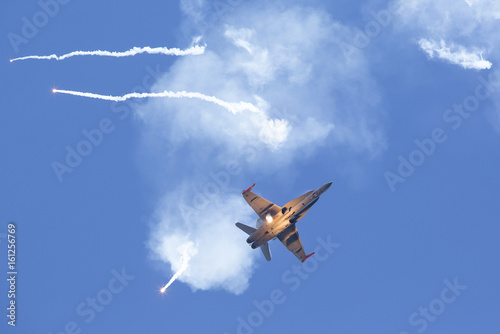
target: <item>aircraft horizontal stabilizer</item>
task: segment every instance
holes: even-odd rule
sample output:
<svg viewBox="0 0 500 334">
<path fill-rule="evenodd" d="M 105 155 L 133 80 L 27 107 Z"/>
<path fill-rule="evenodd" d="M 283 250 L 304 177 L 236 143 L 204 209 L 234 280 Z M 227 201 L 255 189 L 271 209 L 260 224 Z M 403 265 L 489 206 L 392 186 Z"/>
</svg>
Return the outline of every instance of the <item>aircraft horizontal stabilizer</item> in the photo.
<svg viewBox="0 0 500 334">
<path fill-rule="evenodd" d="M 240 229 L 249 235 L 252 235 L 257 229 L 254 228 L 243 224 L 238 222 L 235 225 Z"/>
<path fill-rule="evenodd" d="M 268 243 L 268 241 L 260 246 L 260 248 L 265 257 L 267 261 L 271 261 L 271 254 L 270 249 Z"/>
</svg>

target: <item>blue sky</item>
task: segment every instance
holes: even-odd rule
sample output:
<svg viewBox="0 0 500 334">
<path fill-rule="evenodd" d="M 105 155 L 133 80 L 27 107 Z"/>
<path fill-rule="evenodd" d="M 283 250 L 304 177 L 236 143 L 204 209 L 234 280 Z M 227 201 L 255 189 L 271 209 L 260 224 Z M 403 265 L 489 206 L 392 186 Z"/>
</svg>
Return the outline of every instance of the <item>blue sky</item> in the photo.
<svg viewBox="0 0 500 334">
<path fill-rule="evenodd" d="M 375 333 L 498 333 L 500 312 L 499 263 L 500 74 L 498 60 L 500 7 L 494 0 L 382 1 L 285 2 L 204 0 L 121 2 L 42 1 L 4 2 L 2 15 L 2 87 L 4 106 L 1 117 L 0 251 L 7 254 L 7 225 L 15 221 L 17 243 L 16 328 L 7 324 L 8 282 L 1 279 L 2 333 L 107 333 L 111 332 L 250 333 L 296 332 Z M 233 225 L 237 220 L 252 226 L 257 218 L 239 194 L 255 181 L 255 191 L 279 206 L 329 181 L 334 183 L 298 226 L 305 250 L 318 252 L 303 265 L 277 241 L 271 243 L 273 260 L 268 263 L 259 251 L 252 251 L 245 243 L 246 236 Z M 233 113 L 216 104 L 193 99 L 148 99 L 113 102 L 52 93 L 53 88 L 112 95 L 169 90 L 198 92 L 230 102 L 249 102 L 260 111 Z M 189 48 L 200 35 L 198 45 L 207 45 L 204 54 L 183 57 L 145 54 L 123 58 L 88 56 L 60 60 L 27 60 L 10 63 L 9 59 L 31 55 L 63 54 L 77 50 L 124 51 L 136 46 Z M 159 290 L 181 266 L 181 251 L 187 248 L 191 256 L 187 269 L 163 296 Z M 89 151 L 78 159 L 67 155 L 79 149 Z M 54 171 L 57 163 L 66 165 L 65 173 Z M 5 254 L 0 264 L 7 278 Z"/>
</svg>

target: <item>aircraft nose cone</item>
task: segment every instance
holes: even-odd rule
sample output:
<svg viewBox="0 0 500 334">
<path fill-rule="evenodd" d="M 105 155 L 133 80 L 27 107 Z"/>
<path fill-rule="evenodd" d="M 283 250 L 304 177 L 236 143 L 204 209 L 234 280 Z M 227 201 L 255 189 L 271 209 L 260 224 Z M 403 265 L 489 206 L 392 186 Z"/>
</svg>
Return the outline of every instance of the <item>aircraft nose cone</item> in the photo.
<svg viewBox="0 0 500 334">
<path fill-rule="evenodd" d="M 329 188 L 333 182 L 328 182 L 330 183 L 327 183 L 321 186 L 318 190 L 319 193 L 321 194 L 325 192 L 325 191 L 329 189 Z"/>
</svg>

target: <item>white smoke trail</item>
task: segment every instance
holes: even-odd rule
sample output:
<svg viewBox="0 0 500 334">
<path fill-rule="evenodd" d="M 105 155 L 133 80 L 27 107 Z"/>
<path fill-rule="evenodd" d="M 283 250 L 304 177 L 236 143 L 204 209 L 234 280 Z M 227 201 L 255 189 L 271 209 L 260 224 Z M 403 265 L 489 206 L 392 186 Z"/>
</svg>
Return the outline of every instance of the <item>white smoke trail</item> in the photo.
<svg viewBox="0 0 500 334">
<path fill-rule="evenodd" d="M 176 272 L 165 286 L 160 289 L 160 292 L 163 294 L 170 285 L 188 268 L 188 264 L 190 259 L 192 255 L 196 254 L 197 250 L 194 247 L 193 243 L 190 242 L 180 247 L 181 257 L 181 265 L 180 269 Z"/>
<path fill-rule="evenodd" d="M 257 113 L 262 111 L 256 106 L 247 102 L 228 102 L 217 98 L 213 96 L 209 96 L 201 93 L 196 92 L 176 91 L 178 92 L 166 91 L 155 93 L 131 93 L 121 96 L 103 95 L 85 92 L 65 90 L 53 89 L 52 93 L 60 93 L 104 100 L 114 101 L 118 102 L 133 98 L 145 98 L 152 97 L 157 98 L 161 97 L 176 98 L 189 98 L 200 99 L 209 102 L 211 102 L 223 107 L 232 113 L 235 114 L 242 112 L 246 110 Z"/>
<path fill-rule="evenodd" d="M 32 59 L 47 60 L 51 59 L 62 60 L 75 56 L 98 56 L 121 57 L 135 56 L 135 55 L 144 53 L 153 54 L 160 54 L 177 56 L 194 55 L 198 55 L 203 54 L 205 50 L 205 46 L 196 45 L 184 50 L 177 48 L 157 47 L 154 48 L 150 47 L 135 47 L 129 50 L 121 52 L 100 50 L 92 51 L 76 51 L 60 56 L 54 54 L 46 56 L 41 56 L 35 55 L 16 58 L 10 60 L 10 62 L 21 60 Z"/>
</svg>

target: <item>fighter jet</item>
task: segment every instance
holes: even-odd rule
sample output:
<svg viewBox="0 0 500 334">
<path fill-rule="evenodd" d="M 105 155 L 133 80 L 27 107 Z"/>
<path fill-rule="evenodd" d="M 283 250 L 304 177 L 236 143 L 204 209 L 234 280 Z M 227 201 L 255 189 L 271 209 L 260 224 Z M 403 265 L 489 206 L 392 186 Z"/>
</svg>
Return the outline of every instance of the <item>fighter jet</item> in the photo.
<svg viewBox="0 0 500 334">
<path fill-rule="evenodd" d="M 280 207 L 257 195 L 251 191 L 255 184 L 242 192 L 243 196 L 247 202 L 257 214 L 259 217 L 256 224 L 256 228 L 250 227 L 239 222 L 235 223 L 237 227 L 249 235 L 246 241 L 253 249 L 260 247 L 267 261 L 271 261 L 271 255 L 268 242 L 277 238 L 302 262 L 303 262 L 315 253 L 307 255 L 303 248 L 297 229 L 295 225 L 319 199 L 320 196 L 331 186 L 332 181 L 323 185 L 316 190 L 312 190 Z"/>
</svg>

